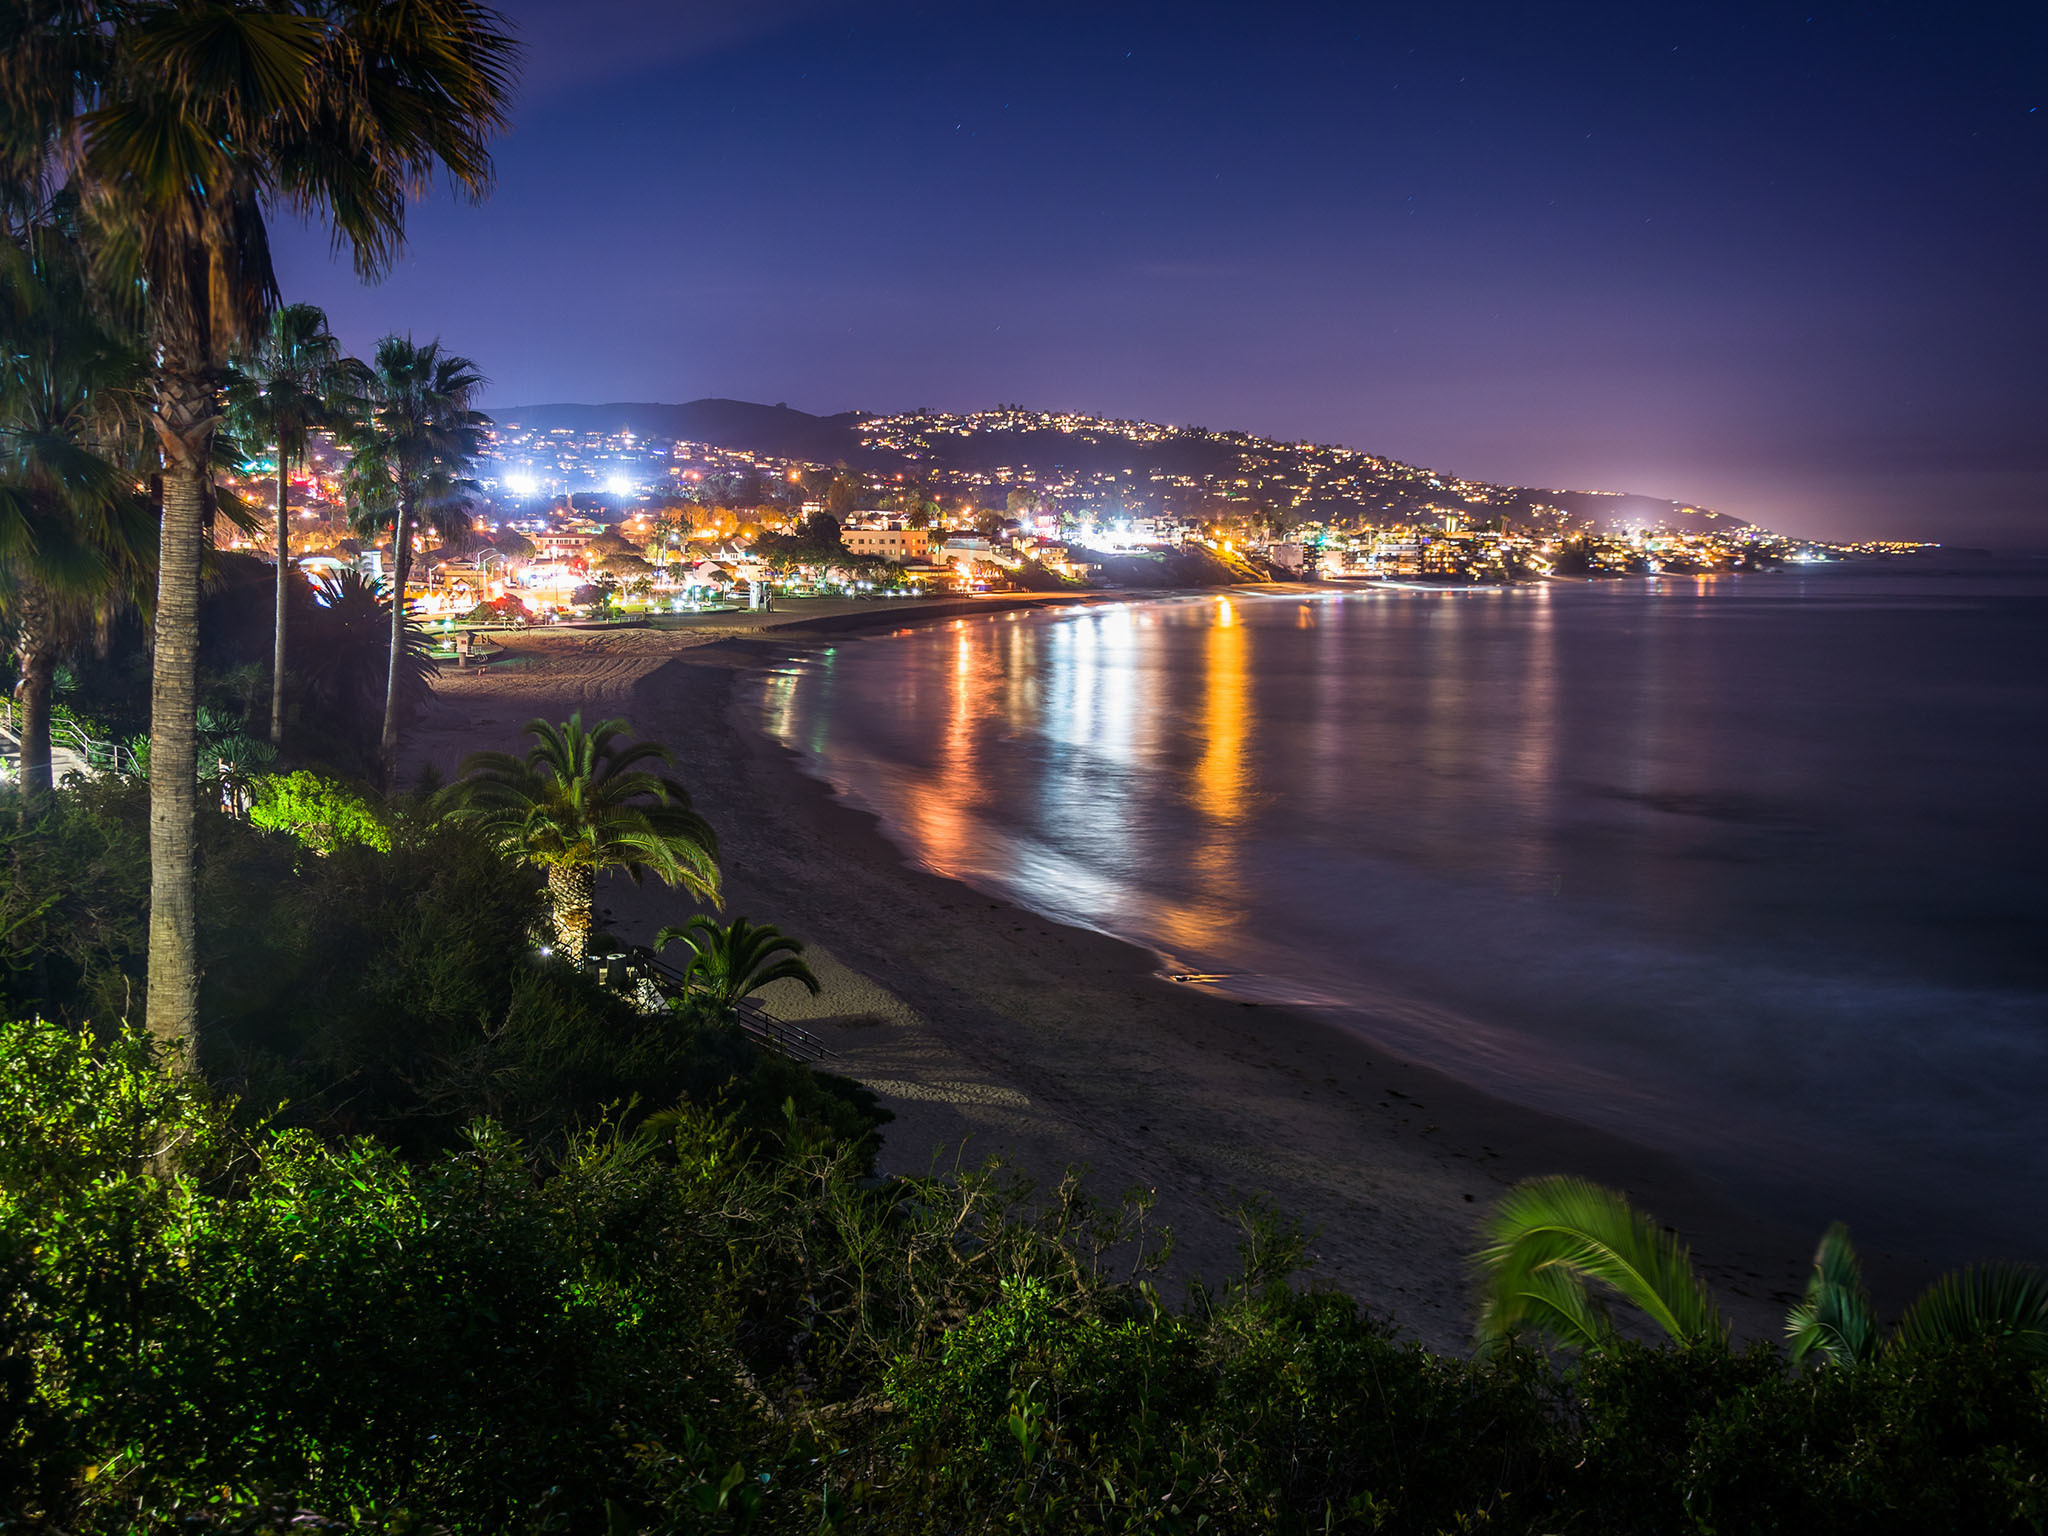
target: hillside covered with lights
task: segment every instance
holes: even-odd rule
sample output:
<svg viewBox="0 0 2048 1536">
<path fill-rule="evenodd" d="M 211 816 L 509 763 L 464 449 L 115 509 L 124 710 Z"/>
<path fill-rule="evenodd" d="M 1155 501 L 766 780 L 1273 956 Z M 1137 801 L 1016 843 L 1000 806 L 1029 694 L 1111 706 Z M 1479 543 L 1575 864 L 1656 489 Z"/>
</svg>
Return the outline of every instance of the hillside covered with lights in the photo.
<svg viewBox="0 0 2048 1536">
<path fill-rule="evenodd" d="M 653 457 L 680 444 L 717 448 L 772 464 L 840 465 L 873 473 L 912 475 L 937 491 L 976 492 L 994 501 L 1010 490 L 1117 500 L 1133 514 L 1164 512 L 1199 515 L 1262 508 L 1332 525 L 1431 522 L 1450 514 L 1470 523 L 1502 518 L 1543 530 L 1663 528 L 1697 532 L 1743 528 L 1743 520 L 1692 505 L 1632 494 L 1518 487 L 1479 481 L 1339 445 L 1286 442 L 1245 433 L 1004 406 L 980 412 L 840 413 L 821 417 L 779 405 L 710 398 L 684 403 L 541 404 L 495 409 L 501 433 L 515 429 L 527 443 L 542 434 L 628 434 Z"/>
</svg>

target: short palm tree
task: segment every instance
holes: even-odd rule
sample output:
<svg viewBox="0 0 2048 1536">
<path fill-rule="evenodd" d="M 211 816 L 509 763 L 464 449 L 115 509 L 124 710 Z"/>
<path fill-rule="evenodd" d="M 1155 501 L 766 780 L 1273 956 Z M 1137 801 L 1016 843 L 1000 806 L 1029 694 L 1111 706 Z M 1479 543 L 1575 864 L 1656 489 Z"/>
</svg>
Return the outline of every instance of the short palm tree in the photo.
<svg viewBox="0 0 2048 1536">
<path fill-rule="evenodd" d="M 414 534 L 425 525 L 443 538 L 466 537 L 473 525 L 470 497 L 476 486 L 470 476 L 491 422 L 469 404 L 483 381 L 470 359 L 442 352 L 438 342 L 421 345 L 394 334 L 381 340 L 364 381 L 368 406 L 349 440 L 355 451 L 348 474 L 358 531 L 372 538 L 388 523 L 393 537 L 392 620 L 385 711 L 379 746 L 380 772 L 387 789 L 396 776 L 404 613 Z"/>
<path fill-rule="evenodd" d="M 653 741 L 629 741 L 630 727 L 623 719 L 609 720 L 586 732 L 578 714 L 559 726 L 536 718 L 524 728 L 536 743 L 524 758 L 505 753 L 476 753 L 463 762 L 460 779 L 443 794 L 448 815 L 483 827 L 508 853 L 546 872 L 556 944 L 575 965 L 582 962 L 591 928 L 596 876 L 603 870 L 621 869 L 638 883 L 649 873 L 700 898 L 717 901 L 719 886 L 715 836 L 680 783 L 655 769 L 673 765 L 672 753 Z"/>
<path fill-rule="evenodd" d="M 291 469 L 303 463 L 312 431 L 347 427 L 362 392 L 363 365 L 345 354 L 321 308 L 308 304 L 289 304 L 276 310 L 252 347 L 235 359 L 225 380 L 228 418 L 244 445 L 271 447 L 275 455 L 277 557 L 270 744 L 283 746 L 290 562 L 288 490 Z"/>
<path fill-rule="evenodd" d="M 793 979 L 815 996 L 821 990 L 818 980 L 801 957 L 804 945 L 769 924 L 754 925 L 737 916 L 729 927 L 721 927 L 709 916 L 700 912 L 683 925 L 665 927 L 656 934 L 655 949 L 662 949 L 678 939 L 688 944 L 693 954 L 682 971 L 687 989 L 719 1012 L 726 1012 L 778 979 Z"/>
<path fill-rule="evenodd" d="M 38 0 L 11 6 L 0 64 L 0 99 L 11 171 L 26 184 L 59 179 L 80 192 L 97 257 L 136 311 L 147 340 L 149 415 L 163 457 L 151 720 L 151 885 L 147 1015 L 149 1031 L 187 1056 L 197 1026 L 197 668 L 200 573 L 222 370 L 231 351 L 252 342 L 277 299 L 265 221 L 278 207 L 326 218 L 366 277 L 385 269 L 403 243 L 406 202 L 442 171 L 458 191 L 480 198 L 492 180 L 488 141 L 506 127 L 516 49 L 495 12 L 473 0 Z"/>
<path fill-rule="evenodd" d="M 1493 1347 L 1522 1331 L 1545 1334 L 1570 1347 L 1604 1349 L 1617 1337 L 1596 1286 L 1631 1303 L 1674 1341 L 1684 1345 L 1725 1342 L 1728 1331 L 1681 1241 L 1631 1206 L 1624 1195 L 1577 1179 L 1550 1176 L 1515 1185 L 1487 1225 L 1488 1246 L 1479 1254 L 1483 1296 L 1478 1332 L 1482 1346 Z M 1817 1357 L 1840 1367 L 1861 1364 L 1888 1348 L 1937 1348 L 1996 1339 L 2034 1359 L 2048 1359 L 2048 1277 L 2028 1265 L 1999 1265 L 1966 1269 L 1936 1280 L 1909 1308 L 1889 1338 L 1881 1340 L 1846 1229 L 1837 1223 L 1820 1241 L 1806 1295 L 1788 1314 L 1786 1329 L 1795 1361 Z"/>
<path fill-rule="evenodd" d="M 52 788 L 51 711 L 55 670 L 62 651 L 143 587 L 154 552 L 154 518 L 138 477 L 143 449 L 135 393 L 143 375 L 139 348 L 100 314 L 69 216 L 59 207 L 56 221 L 33 225 L 0 244 L 0 321 L 7 343 L 0 351 L 0 612 L 14 631 L 20 674 L 20 779 L 25 802 L 32 809 Z"/>
</svg>

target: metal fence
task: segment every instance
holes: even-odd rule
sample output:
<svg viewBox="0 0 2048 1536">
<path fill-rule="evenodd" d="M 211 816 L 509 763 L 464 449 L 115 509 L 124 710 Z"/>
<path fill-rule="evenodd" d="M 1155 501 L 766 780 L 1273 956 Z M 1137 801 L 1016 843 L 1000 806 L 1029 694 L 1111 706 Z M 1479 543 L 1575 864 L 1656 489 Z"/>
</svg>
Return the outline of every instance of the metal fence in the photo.
<svg viewBox="0 0 2048 1536">
<path fill-rule="evenodd" d="M 52 747 L 72 753 L 92 771 L 131 772 L 137 767 L 134 751 L 121 743 L 93 738 L 75 720 L 53 719 L 51 727 Z M 19 744 L 23 709 L 17 699 L 0 697 L 0 727 Z"/>
<path fill-rule="evenodd" d="M 645 947 L 633 946 L 622 952 L 590 957 L 585 966 L 600 984 L 629 997 L 638 993 L 640 981 L 648 981 L 665 997 L 680 998 L 688 993 L 684 974 L 662 961 Z M 821 1038 L 797 1025 L 776 1016 L 750 998 L 739 1000 L 732 1015 L 739 1028 L 759 1044 L 798 1061 L 818 1064 L 839 1056 Z"/>
</svg>

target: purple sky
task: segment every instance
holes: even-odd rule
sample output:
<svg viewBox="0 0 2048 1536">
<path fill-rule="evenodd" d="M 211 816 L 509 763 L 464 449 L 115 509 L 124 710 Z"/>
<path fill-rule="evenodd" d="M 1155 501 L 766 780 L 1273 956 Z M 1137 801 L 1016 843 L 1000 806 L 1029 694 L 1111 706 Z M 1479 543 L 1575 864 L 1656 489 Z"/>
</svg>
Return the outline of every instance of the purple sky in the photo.
<svg viewBox="0 0 2048 1536">
<path fill-rule="evenodd" d="M 2040 7 L 1485 4 L 1180 6 L 789 0 L 521 0 L 507 7 L 531 47 L 514 132 L 500 144 L 498 190 L 481 208 L 434 199 L 414 211 L 409 254 L 383 284 L 365 289 L 314 232 L 276 231 L 286 296 L 323 304 L 358 351 L 389 329 L 437 336 L 481 363 L 498 404 L 735 396 L 819 411 L 1028 403 L 1338 442 L 1496 481 L 1667 494 L 1810 535 L 1918 537 L 2048 548 L 2048 11 Z"/>
</svg>

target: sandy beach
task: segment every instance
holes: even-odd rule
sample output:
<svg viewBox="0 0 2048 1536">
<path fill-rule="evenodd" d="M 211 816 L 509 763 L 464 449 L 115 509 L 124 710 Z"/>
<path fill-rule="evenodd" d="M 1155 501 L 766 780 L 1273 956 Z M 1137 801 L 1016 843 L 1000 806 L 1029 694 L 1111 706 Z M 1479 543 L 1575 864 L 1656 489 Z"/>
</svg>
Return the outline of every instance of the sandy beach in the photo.
<svg viewBox="0 0 2048 1536">
<path fill-rule="evenodd" d="M 804 940 L 825 992 L 814 1000 L 789 983 L 765 998 L 775 1012 L 804 1022 L 841 1054 L 834 1068 L 875 1088 L 893 1112 L 881 1161 L 893 1173 L 996 1157 L 1046 1183 L 1076 1165 L 1103 1196 L 1138 1187 L 1157 1192 L 1156 1218 L 1177 1234 L 1172 1276 L 1222 1282 L 1237 1269 L 1235 1205 L 1262 1195 L 1313 1232 L 1314 1273 L 1435 1348 L 1464 1348 L 1472 1319 L 1469 1260 L 1483 1215 L 1506 1184 L 1539 1173 L 1571 1172 L 1620 1187 L 1688 1239 L 1742 1337 L 1776 1336 L 1816 1236 L 1758 1220 L 1671 1159 L 1566 1120 L 1519 1108 L 1377 1048 L 1366 1030 L 1212 995 L 1158 976 L 1152 955 L 1094 932 L 1064 926 L 908 864 L 867 815 L 845 805 L 748 720 L 753 672 L 804 645 L 951 616 L 960 605 L 816 602 L 771 614 L 712 614 L 668 628 L 528 632 L 507 637 L 509 658 L 485 668 L 442 672 L 431 707 L 406 737 L 411 772 L 430 763 L 449 776 L 469 751 L 519 748 L 527 719 L 619 716 L 676 751 L 682 776 L 719 834 L 729 914 L 774 922 Z M 636 942 L 686 915 L 682 897 L 619 879 L 599 891 L 615 931 Z"/>
</svg>

